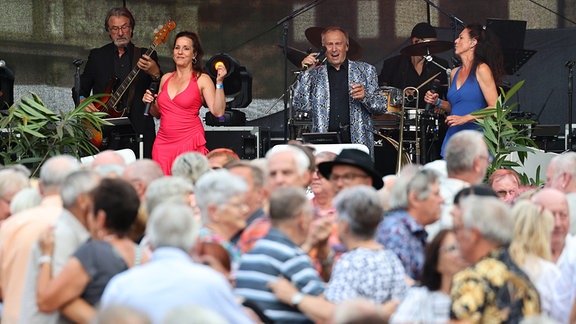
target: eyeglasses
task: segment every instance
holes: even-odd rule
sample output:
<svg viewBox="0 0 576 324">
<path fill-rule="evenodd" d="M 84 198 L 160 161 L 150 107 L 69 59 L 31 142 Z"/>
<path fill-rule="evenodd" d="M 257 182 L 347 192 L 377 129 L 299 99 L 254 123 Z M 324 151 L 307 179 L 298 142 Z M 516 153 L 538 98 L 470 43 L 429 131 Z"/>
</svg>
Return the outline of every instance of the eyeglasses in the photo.
<svg viewBox="0 0 576 324">
<path fill-rule="evenodd" d="M 348 173 L 341 175 L 331 174 L 329 178 L 330 181 L 336 183 L 340 180 L 346 184 L 348 184 L 355 180 L 355 179 L 359 177 L 364 178 L 368 178 L 369 176 L 365 174 L 353 173 Z"/>
<path fill-rule="evenodd" d="M 493 161 L 493 157 L 489 155 L 479 155 L 481 156 L 477 156 L 480 158 L 487 161 L 487 162 L 491 164 Z"/>
<path fill-rule="evenodd" d="M 448 253 L 456 251 L 460 248 L 459 247 L 457 244 L 451 244 L 447 246 L 441 248 L 440 251 L 444 253 Z"/>
<path fill-rule="evenodd" d="M 131 28 L 131 26 L 129 25 L 124 25 L 119 27 L 117 26 L 113 26 L 109 27 L 109 30 L 113 33 L 117 33 L 121 30 L 123 31 L 121 32 L 126 32 L 130 30 Z"/>
</svg>

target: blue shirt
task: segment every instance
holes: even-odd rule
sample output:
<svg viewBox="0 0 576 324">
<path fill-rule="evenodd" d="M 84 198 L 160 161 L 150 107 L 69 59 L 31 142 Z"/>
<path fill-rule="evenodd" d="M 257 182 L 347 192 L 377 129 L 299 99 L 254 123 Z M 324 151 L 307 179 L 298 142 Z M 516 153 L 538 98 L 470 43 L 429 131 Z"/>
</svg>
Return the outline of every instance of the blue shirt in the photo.
<svg viewBox="0 0 576 324">
<path fill-rule="evenodd" d="M 192 305 L 201 306 L 216 312 L 225 318 L 231 323 L 252 323 L 234 297 L 230 286 L 224 276 L 207 266 L 195 263 L 185 252 L 179 249 L 170 247 L 163 247 L 155 250 L 152 259 L 149 263 L 131 268 L 131 269 L 112 278 L 105 290 L 101 300 L 101 305 L 120 304 L 130 306 L 147 314 L 151 318 L 153 323 L 161 323 L 167 311 L 179 306 Z"/>
<path fill-rule="evenodd" d="M 405 210 L 395 210 L 387 214 L 379 225 L 377 231 L 377 241 L 396 254 L 404 267 L 406 274 L 413 279 L 418 280 L 421 273 L 424 262 L 427 233 L 422 225 L 418 224 Z"/>
<path fill-rule="evenodd" d="M 323 293 L 325 285 L 314 268 L 310 259 L 305 253 L 282 232 L 272 227 L 267 235 L 258 241 L 250 251 L 242 256 L 236 278 L 236 293 L 253 302 L 263 310 L 264 314 L 276 323 L 313 323 L 297 309 L 278 300 L 267 286 L 268 283 L 276 281 L 280 275 L 292 282 L 301 292 L 311 295 L 319 295 Z"/>
</svg>

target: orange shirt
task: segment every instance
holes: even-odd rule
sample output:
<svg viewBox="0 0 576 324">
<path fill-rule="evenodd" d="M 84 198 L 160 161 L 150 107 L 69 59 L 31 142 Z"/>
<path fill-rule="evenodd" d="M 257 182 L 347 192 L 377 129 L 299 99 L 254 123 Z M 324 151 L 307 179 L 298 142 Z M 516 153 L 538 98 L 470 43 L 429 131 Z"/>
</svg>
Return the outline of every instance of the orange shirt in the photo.
<svg viewBox="0 0 576 324">
<path fill-rule="evenodd" d="M 53 224 L 62 211 L 62 202 L 59 195 L 52 195 L 44 198 L 39 206 L 25 210 L 6 219 L 0 226 L 0 286 L 3 298 L 2 324 L 8 324 L 17 323 L 19 316 L 24 282 L 32 248 L 37 241 L 40 235 L 49 225 Z"/>
</svg>

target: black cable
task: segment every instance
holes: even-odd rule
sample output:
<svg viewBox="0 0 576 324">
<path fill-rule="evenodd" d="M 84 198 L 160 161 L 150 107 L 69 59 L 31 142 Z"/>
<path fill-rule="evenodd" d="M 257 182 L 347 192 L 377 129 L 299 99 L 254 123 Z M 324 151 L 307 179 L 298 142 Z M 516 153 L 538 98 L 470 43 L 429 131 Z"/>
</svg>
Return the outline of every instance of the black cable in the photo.
<svg viewBox="0 0 576 324">
<path fill-rule="evenodd" d="M 557 12 L 553 11 L 553 10 L 548 8 L 543 5 L 538 3 L 533 0 L 527 0 L 530 2 L 560 17 L 565 20 L 570 22 L 575 25 L 576 25 L 576 22 L 562 15 Z"/>
</svg>

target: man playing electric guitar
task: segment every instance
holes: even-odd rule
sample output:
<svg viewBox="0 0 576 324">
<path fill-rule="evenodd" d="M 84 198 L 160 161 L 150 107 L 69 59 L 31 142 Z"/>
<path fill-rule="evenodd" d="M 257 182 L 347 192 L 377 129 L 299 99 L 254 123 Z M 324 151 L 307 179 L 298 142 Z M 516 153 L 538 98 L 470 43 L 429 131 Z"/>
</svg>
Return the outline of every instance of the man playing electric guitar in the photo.
<svg viewBox="0 0 576 324">
<path fill-rule="evenodd" d="M 108 13 L 105 20 L 105 29 L 111 38 L 112 42 L 102 47 L 91 50 L 84 71 L 81 76 L 80 99 L 95 94 L 111 93 L 109 84 L 115 80 L 124 81 L 132 70 L 138 67 L 141 71 L 126 90 L 117 105 L 112 109 L 103 110 L 102 108 L 92 104 L 87 107 L 88 111 L 109 110 L 110 117 L 117 117 L 113 113 L 128 117 L 137 135 L 142 134 L 144 143 L 143 156 L 151 159 L 151 151 L 155 136 L 155 127 L 152 117 L 143 115 L 145 107 L 141 99 L 153 80 L 160 80 L 161 74 L 157 55 L 154 51 L 150 56 L 146 55 L 146 48 L 136 48 L 131 41 L 135 24 L 134 17 L 127 8 L 113 8 Z M 132 148 L 138 156 L 137 144 L 133 141 L 128 145 L 119 144 L 122 147 L 107 147 L 111 149 Z"/>
</svg>

